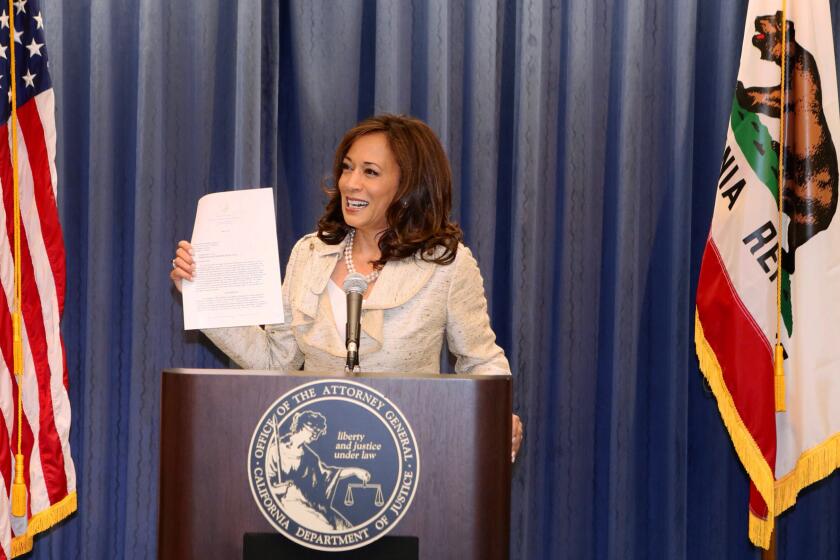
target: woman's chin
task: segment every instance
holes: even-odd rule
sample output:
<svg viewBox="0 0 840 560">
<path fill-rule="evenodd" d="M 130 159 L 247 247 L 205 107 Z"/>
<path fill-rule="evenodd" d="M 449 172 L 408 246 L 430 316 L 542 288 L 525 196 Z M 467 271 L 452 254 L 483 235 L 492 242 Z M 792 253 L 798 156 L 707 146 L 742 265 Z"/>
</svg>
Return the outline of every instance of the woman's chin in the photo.
<svg viewBox="0 0 840 560">
<path fill-rule="evenodd" d="M 343 212 L 343 218 L 345 223 L 349 226 L 357 229 L 361 226 L 363 226 L 363 222 L 356 213 L 345 210 Z"/>
<path fill-rule="evenodd" d="M 381 220 L 375 223 L 372 223 L 368 216 L 363 215 L 359 212 L 350 212 L 345 209 L 343 212 L 344 221 L 346 225 L 360 232 L 370 233 L 374 234 L 384 231 L 388 226 L 387 221 Z"/>
<path fill-rule="evenodd" d="M 369 220 L 367 220 L 362 217 L 358 215 L 350 214 L 351 215 L 345 214 L 344 217 L 344 221 L 348 226 L 353 228 L 358 231 L 362 231 L 375 230 L 375 228 L 372 228 Z"/>
</svg>

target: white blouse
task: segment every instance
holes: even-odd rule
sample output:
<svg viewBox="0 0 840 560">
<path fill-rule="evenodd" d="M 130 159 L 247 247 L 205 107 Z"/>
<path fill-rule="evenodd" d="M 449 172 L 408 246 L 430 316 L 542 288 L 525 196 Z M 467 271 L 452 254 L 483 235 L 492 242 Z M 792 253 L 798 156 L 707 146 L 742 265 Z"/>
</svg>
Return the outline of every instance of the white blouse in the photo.
<svg viewBox="0 0 840 560">
<path fill-rule="evenodd" d="M 346 333 L 347 311 L 346 294 L 331 278 L 328 284 L 328 292 L 337 330 L 341 340 L 346 340 Z"/>
</svg>

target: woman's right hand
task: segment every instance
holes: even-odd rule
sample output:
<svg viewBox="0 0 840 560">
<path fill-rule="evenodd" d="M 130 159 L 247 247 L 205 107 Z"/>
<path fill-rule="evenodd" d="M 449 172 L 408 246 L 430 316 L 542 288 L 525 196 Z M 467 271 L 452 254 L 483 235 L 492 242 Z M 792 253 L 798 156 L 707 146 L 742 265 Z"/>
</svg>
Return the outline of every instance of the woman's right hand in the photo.
<svg viewBox="0 0 840 560">
<path fill-rule="evenodd" d="M 190 243 L 185 240 L 181 240 L 178 244 L 175 255 L 175 257 L 172 261 L 172 269 L 170 273 L 170 278 L 178 291 L 181 292 L 181 284 L 182 280 L 192 280 L 195 273 L 195 262 L 193 256 L 193 251 Z"/>
</svg>

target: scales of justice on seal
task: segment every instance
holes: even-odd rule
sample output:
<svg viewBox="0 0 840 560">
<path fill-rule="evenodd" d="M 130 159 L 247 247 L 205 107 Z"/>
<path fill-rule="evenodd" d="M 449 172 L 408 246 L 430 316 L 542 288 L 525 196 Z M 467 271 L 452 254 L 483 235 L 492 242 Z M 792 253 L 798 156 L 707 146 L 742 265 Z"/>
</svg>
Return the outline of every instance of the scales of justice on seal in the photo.
<svg viewBox="0 0 840 560">
<path fill-rule="evenodd" d="M 374 504 L 381 507 L 384 503 L 381 484 L 377 484 L 369 486 L 365 483 L 361 484 L 348 484 L 347 490 L 344 501 L 344 506 L 351 506 L 355 504 L 355 501 L 353 497 L 353 489 L 366 488 L 370 488 L 375 489 L 376 493 L 374 501 Z"/>
<path fill-rule="evenodd" d="M 510 517 L 511 378 L 506 375 L 453 375 L 358 372 L 359 353 L 349 354 L 346 371 L 294 372 L 234 370 L 165 369 L 162 376 L 158 554 L 160 559 L 275 559 L 352 558 L 402 560 L 451 558 L 484 560 L 508 558 Z M 348 350 L 358 349 L 352 328 L 348 328 Z"/>
</svg>

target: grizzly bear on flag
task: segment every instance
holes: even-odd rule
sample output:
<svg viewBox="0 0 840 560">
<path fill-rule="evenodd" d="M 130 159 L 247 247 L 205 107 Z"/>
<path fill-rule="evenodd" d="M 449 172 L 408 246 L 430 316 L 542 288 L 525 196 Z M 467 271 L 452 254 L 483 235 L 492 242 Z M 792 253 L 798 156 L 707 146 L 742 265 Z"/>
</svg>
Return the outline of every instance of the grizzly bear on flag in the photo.
<svg viewBox="0 0 840 560">
<path fill-rule="evenodd" d="M 782 256 L 782 268 L 792 274 L 795 269 L 795 250 L 815 235 L 828 228 L 837 207 L 838 166 L 836 153 L 823 108 L 820 75 L 813 55 L 795 41 L 794 23 L 788 19 L 785 34 L 786 49 L 785 130 L 783 209 L 790 219 L 787 241 L 787 249 Z M 755 23 L 757 33 L 753 37 L 753 45 L 759 49 L 761 58 L 781 66 L 782 48 L 782 13 L 757 17 Z M 747 110 L 777 118 L 781 116 L 781 84 L 771 87 L 746 87 L 739 81 L 736 90 L 737 101 Z M 773 141 L 772 149 L 780 156 L 778 143 Z"/>
</svg>

